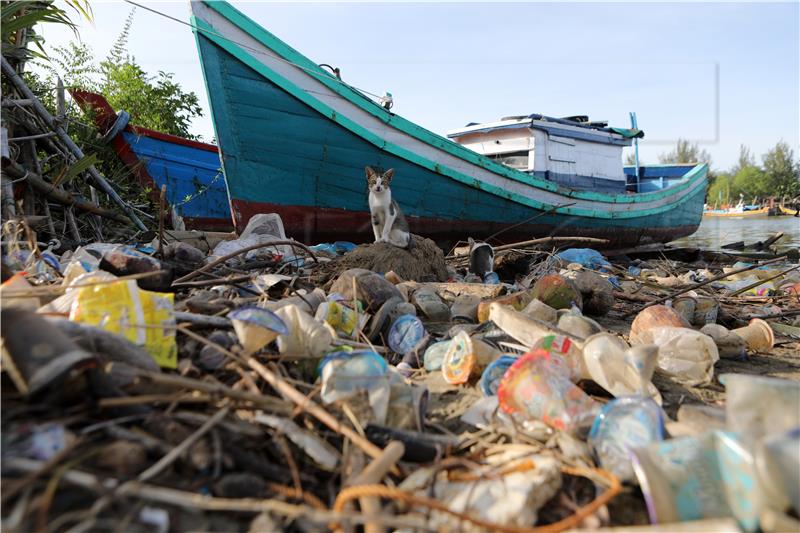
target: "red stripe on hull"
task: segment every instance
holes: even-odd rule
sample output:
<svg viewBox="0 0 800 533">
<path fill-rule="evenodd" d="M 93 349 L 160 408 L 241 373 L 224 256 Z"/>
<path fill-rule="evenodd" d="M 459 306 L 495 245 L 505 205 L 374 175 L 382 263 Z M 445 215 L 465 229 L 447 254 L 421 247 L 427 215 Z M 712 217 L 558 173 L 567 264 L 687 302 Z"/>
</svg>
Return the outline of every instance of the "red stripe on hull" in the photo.
<svg viewBox="0 0 800 533">
<path fill-rule="evenodd" d="M 310 206 L 290 206 L 233 199 L 232 208 L 237 231 L 241 233 L 250 217 L 260 213 L 276 213 L 281 216 L 287 236 L 298 239 L 307 244 L 345 240 L 355 242 L 370 242 L 374 239 L 369 213 L 330 208 L 321 208 Z M 495 240 L 500 243 L 511 243 L 541 237 L 558 235 L 602 238 L 610 240 L 609 247 L 633 246 L 644 242 L 667 242 L 679 235 L 694 231 L 694 227 L 648 228 L 645 236 L 644 229 L 615 227 L 595 228 L 575 228 L 568 225 L 558 228 L 543 224 L 528 224 L 506 231 Z M 471 237 L 478 239 L 486 238 L 499 231 L 507 228 L 512 224 L 472 220 L 448 220 L 407 216 L 411 231 L 439 242 L 453 243 Z"/>
</svg>

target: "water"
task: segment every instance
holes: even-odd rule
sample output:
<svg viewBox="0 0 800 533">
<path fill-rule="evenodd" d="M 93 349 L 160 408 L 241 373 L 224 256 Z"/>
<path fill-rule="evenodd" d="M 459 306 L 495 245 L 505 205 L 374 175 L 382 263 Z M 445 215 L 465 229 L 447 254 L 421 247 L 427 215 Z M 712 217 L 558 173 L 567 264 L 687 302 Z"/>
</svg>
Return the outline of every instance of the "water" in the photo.
<svg viewBox="0 0 800 533">
<path fill-rule="evenodd" d="M 750 244 L 764 240 L 778 232 L 786 234 L 774 245 L 779 251 L 791 248 L 800 248 L 800 218 L 791 216 L 757 217 L 704 217 L 698 230 L 691 236 L 674 241 L 673 245 L 682 245 L 700 247 L 708 249 L 719 250 L 723 245 L 740 241 Z"/>
</svg>

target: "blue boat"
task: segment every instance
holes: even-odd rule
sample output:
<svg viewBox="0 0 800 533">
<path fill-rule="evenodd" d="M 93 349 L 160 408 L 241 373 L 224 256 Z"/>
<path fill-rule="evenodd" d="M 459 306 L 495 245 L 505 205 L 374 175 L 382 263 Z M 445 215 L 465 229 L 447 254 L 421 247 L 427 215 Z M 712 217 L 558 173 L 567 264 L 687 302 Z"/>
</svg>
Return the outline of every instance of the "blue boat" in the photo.
<svg viewBox="0 0 800 533">
<path fill-rule="evenodd" d="M 233 226 L 226 185 L 220 162 L 218 146 L 160 132 L 130 124 L 130 117 L 125 111 L 115 112 L 103 95 L 79 90 L 71 90 L 72 95 L 82 108 L 92 110 L 94 119 L 101 132 L 105 132 L 104 140 L 112 146 L 120 159 L 135 176 L 141 185 L 151 191 L 150 198 L 158 203 L 161 185 L 166 185 L 166 200 L 170 207 L 173 227 L 199 230 L 230 231 Z"/>
<path fill-rule="evenodd" d="M 628 246 L 650 242 L 664 242 L 693 233 L 700 224 L 707 185 L 707 165 L 701 164 L 676 170 L 660 167 L 662 188 L 648 168 L 640 169 L 640 176 L 627 177 L 621 162 L 621 148 L 640 132 L 610 128 L 581 117 L 558 119 L 536 115 L 516 120 L 550 122 L 547 142 L 576 147 L 575 139 L 619 150 L 618 174 L 611 176 L 606 167 L 596 176 L 579 172 L 581 154 L 546 156 L 551 168 L 536 169 L 536 162 L 497 158 L 431 132 L 391 112 L 389 98 L 375 101 L 307 58 L 225 2 L 192 1 L 192 25 L 196 38 L 236 228 L 241 229 L 256 213 L 273 212 L 281 215 L 287 233 L 308 243 L 337 240 L 366 241 L 372 239 L 364 167 L 395 168 L 391 192 L 407 216 L 412 231 L 443 243 L 471 236 L 482 239 L 502 230 L 504 242 L 549 235 L 586 236 L 608 239 L 610 246 Z M 488 136 L 501 134 L 472 124 Z"/>
</svg>

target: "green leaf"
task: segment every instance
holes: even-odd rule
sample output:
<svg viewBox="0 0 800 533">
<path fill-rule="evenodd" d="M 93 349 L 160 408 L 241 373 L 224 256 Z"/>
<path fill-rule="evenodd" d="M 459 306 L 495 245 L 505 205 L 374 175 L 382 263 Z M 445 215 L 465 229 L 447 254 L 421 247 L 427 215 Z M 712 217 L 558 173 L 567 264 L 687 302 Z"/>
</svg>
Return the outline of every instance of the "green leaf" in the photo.
<svg viewBox="0 0 800 533">
<path fill-rule="evenodd" d="M 82 158 L 69 167 L 66 173 L 59 179 L 54 182 L 54 186 L 58 186 L 64 183 L 68 183 L 76 177 L 87 170 L 88 168 L 96 163 L 98 159 L 96 154 L 91 154 Z"/>
</svg>

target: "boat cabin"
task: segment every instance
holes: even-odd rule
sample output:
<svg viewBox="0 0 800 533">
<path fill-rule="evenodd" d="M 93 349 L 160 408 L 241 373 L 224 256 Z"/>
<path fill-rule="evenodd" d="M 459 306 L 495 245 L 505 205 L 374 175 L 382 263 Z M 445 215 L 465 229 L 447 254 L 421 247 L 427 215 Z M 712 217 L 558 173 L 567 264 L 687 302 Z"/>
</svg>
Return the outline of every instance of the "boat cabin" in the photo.
<svg viewBox="0 0 800 533">
<path fill-rule="evenodd" d="M 479 124 L 471 123 L 463 128 L 449 131 L 446 136 L 454 141 L 503 164 L 571 188 L 610 192 L 624 192 L 630 180 L 623 169 L 622 148 L 631 145 L 633 138 L 644 136 L 642 131 L 617 128 L 609 128 L 606 122 L 590 122 L 587 116 L 557 118 L 536 114 L 525 116 L 506 117 L 496 122 Z"/>
</svg>

